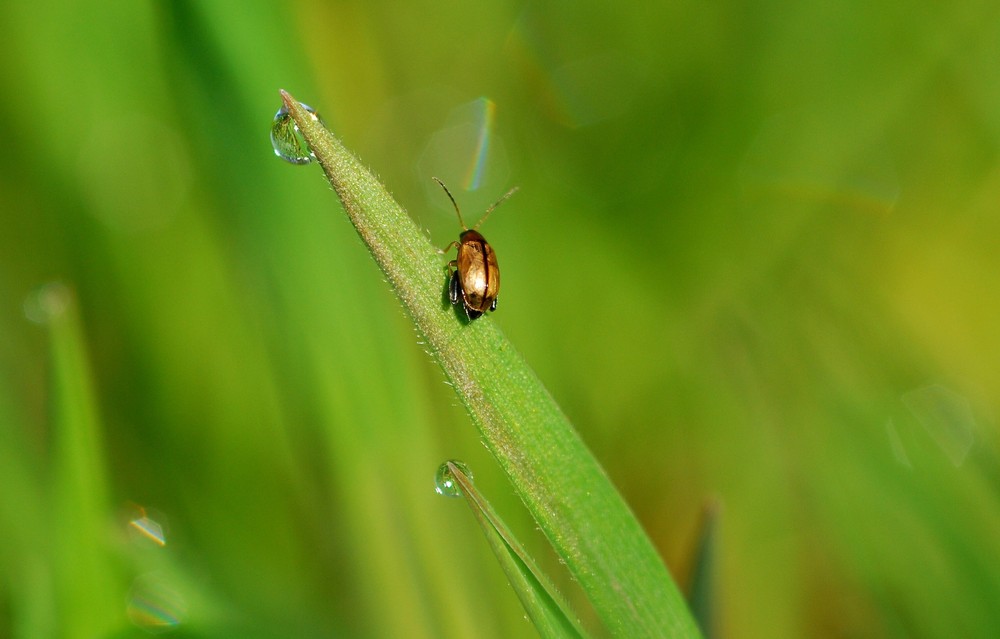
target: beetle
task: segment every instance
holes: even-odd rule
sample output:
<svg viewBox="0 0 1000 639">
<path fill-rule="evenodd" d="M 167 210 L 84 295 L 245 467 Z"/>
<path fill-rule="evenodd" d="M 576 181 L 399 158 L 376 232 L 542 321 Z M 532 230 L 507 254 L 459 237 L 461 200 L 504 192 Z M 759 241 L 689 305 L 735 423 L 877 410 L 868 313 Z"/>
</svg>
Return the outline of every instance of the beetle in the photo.
<svg viewBox="0 0 1000 639">
<path fill-rule="evenodd" d="M 449 290 L 449 301 L 454 305 L 461 303 L 470 321 L 476 319 L 486 312 L 496 310 L 500 283 L 499 270 L 496 254 L 492 247 L 477 229 L 495 209 L 517 191 L 519 187 L 514 187 L 490 207 L 476 225 L 470 229 L 464 223 L 458 205 L 446 185 L 439 179 L 434 177 L 452 202 L 463 230 L 458 240 L 450 243 L 442 252 L 447 253 L 453 246 L 457 246 L 457 259 L 450 261 L 448 267 L 450 273 Z"/>
</svg>

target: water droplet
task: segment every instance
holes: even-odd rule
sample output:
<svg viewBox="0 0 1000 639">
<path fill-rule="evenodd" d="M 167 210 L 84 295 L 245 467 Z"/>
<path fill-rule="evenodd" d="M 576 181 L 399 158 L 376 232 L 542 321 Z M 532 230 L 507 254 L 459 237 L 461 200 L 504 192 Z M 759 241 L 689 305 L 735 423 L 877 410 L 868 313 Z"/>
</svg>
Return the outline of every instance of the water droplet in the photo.
<svg viewBox="0 0 1000 639">
<path fill-rule="evenodd" d="M 187 607 L 184 597 L 169 585 L 168 580 L 160 573 L 152 572 L 141 575 L 135 579 L 129 593 L 127 612 L 129 618 L 136 626 L 150 633 L 162 633 L 173 629 L 184 621 L 187 611 Z"/>
<path fill-rule="evenodd" d="M 902 439 L 891 417 L 886 424 L 886 429 L 892 453 L 897 462 L 908 468 L 913 468 Z"/>
<path fill-rule="evenodd" d="M 61 282 L 55 281 L 44 284 L 27 296 L 23 304 L 23 308 L 26 318 L 33 323 L 44 325 L 63 314 L 71 301 L 71 293 L 69 288 Z"/>
<path fill-rule="evenodd" d="M 859 212 L 887 214 L 894 209 L 900 195 L 900 182 L 888 143 L 876 134 L 862 134 L 851 114 L 821 107 L 812 109 L 779 113 L 765 122 L 747 150 L 738 173 L 738 179 L 745 195 L 754 199 L 764 197 L 789 201 L 824 202 L 844 206 Z"/>
<path fill-rule="evenodd" d="M 437 470 L 435 477 L 435 492 L 441 495 L 449 497 L 458 497 L 462 495 L 461 490 L 450 467 L 454 466 L 471 481 L 473 478 L 473 474 L 467 465 L 463 462 L 455 460 L 451 460 L 441 464 Z"/>
<path fill-rule="evenodd" d="M 973 445 L 975 440 L 976 421 L 969 401 L 962 395 L 939 384 L 933 384 L 903 394 L 901 398 L 903 403 L 923 426 L 930 436 L 955 466 L 961 466 Z"/>
<path fill-rule="evenodd" d="M 158 547 L 164 547 L 166 544 L 166 538 L 163 526 L 155 519 L 147 514 L 146 509 L 140 506 L 136 506 L 127 526 L 130 539 L 136 543 L 151 545 Z"/>
<path fill-rule="evenodd" d="M 434 133 L 425 145 L 417 162 L 419 172 L 442 177 L 448 185 L 459 185 L 468 192 L 477 193 L 464 206 L 482 210 L 495 200 L 487 200 L 506 180 L 509 174 L 509 162 L 503 141 L 495 129 L 497 106 L 490 98 L 483 97 L 461 105 L 452 110 L 445 125 Z M 441 213 L 453 213 L 442 206 Z M 436 203 L 438 193 L 433 196 Z"/>
<path fill-rule="evenodd" d="M 308 164 L 316 159 L 286 107 L 282 106 L 275 114 L 270 133 L 270 138 L 276 155 L 287 162 L 298 165 Z M 304 103 L 300 103 L 312 116 L 314 120 L 322 122 L 318 113 L 311 107 Z"/>
</svg>

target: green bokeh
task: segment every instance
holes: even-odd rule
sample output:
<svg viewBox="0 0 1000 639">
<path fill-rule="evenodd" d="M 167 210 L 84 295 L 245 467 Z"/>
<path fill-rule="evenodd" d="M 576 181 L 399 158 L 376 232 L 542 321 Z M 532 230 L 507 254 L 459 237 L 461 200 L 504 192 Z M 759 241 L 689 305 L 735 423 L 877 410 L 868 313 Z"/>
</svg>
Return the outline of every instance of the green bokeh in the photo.
<svg viewBox="0 0 1000 639">
<path fill-rule="evenodd" d="M 434 471 L 448 457 L 467 461 L 483 491 L 572 598 L 577 596 L 482 446 L 316 167 L 293 167 L 274 158 L 267 133 L 282 87 L 313 106 L 442 247 L 457 236 L 458 225 L 432 174 L 448 182 L 469 222 L 513 184 L 522 188 L 482 229 L 498 252 L 504 276 L 497 321 L 531 363 L 619 487 L 682 584 L 690 573 L 702 505 L 714 498 L 721 507 L 713 554 L 716 627 L 730 637 L 996 636 L 1000 631 L 1000 401 L 1000 7 L 993 2 L 911 6 L 891 3 L 623 4 L 113 2 L 10 4 L 0 7 L 3 155 L 0 172 L 0 637 L 144 637 L 128 616 L 149 599 L 182 617 L 173 637 L 516 637 L 533 633 L 465 506 L 434 494 Z M 167 528 L 162 548 L 128 532 L 140 506 Z"/>
</svg>

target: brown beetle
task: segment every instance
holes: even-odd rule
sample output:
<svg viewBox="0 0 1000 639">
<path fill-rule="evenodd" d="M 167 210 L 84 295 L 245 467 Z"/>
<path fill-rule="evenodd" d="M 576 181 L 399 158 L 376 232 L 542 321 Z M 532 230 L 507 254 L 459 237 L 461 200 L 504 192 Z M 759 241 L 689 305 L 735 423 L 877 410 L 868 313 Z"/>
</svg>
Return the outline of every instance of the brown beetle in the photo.
<svg viewBox="0 0 1000 639">
<path fill-rule="evenodd" d="M 466 227 L 455 199 L 442 181 L 435 177 L 433 179 L 443 188 L 453 205 L 463 230 L 458 241 L 452 242 L 442 251 L 446 253 L 453 246 L 457 246 L 457 259 L 449 262 L 448 267 L 451 274 L 449 285 L 449 300 L 454 306 L 462 303 L 469 319 L 474 320 L 487 311 L 496 310 L 500 283 L 498 262 L 494 250 L 482 235 L 476 230 L 496 208 L 518 190 L 515 186 L 489 208 L 483 216 L 472 229 Z"/>
</svg>

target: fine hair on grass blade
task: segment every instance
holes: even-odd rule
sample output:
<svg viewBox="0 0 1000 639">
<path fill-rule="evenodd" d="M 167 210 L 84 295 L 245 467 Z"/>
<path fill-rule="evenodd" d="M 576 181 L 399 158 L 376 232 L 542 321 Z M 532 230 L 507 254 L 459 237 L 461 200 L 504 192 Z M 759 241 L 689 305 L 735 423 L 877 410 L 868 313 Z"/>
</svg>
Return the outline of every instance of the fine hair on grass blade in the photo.
<svg viewBox="0 0 1000 639">
<path fill-rule="evenodd" d="M 538 568 L 514 535 L 495 512 L 460 466 L 451 460 L 444 463 L 446 476 L 453 480 L 472 511 L 516 594 L 539 633 L 544 639 L 583 638 L 588 637 L 570 608 L 552 584 Z"/>
<path fill-rule="evenodd" d="M 337 193 L 350 220 L 388 280 L 433 355 L 456 390 L 486 444 L 542 530 L 587 595 L 601 621 L 615 637 L 691 637 L 700 635 L 687 605 L 649 538 L 599 465 L 541 382 L 489 316 L 469 323 L 458 321 L 453 310 L 442 305 L 446 269 L 440 254 L 378 179 L 325 127 L 321 120 L 282 90 L 283 105 Z"/>
</svg>

